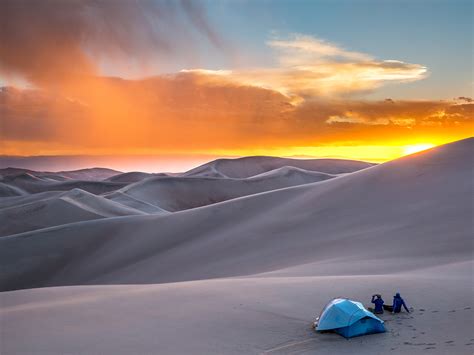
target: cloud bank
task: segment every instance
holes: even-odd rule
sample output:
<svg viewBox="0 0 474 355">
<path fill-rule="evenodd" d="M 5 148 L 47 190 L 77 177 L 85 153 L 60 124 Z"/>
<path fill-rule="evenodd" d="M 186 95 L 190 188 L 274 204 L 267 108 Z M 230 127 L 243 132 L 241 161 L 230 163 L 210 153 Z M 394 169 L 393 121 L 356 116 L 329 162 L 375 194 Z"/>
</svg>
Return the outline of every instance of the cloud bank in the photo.
<svg viewBox="0 0 474 355">
<path fill-rule="evenodd" d="M 401 101 L 387 100 L 377 101 L 316 98 L 294 105 L 289 98 L 276 91 L 250 86 L 204 82 L 198 73 L 181 73 L 171 76 L 150 78 L 145 80 L 126 80 L 108 79 L 117 97 L 127 97 L 126 103 L 115 102 L 116 111 L 110 117 L 110 107 L 104 108 L 34 90 L 3 89 L 0 93 L 0 111 L 4 113 L 2 120 L 2 137 L 4 154 L 30 154 L 39 152 L 43 154 L 76 153 L 100 154 L 163 153 L 211 153 L 222 152 L 238 154 L 256 149 L 312 146 L 338 144 L 356 145 L 361 144 L 385 145 L 419 141 L 440 142 L 458 139 L 466 136 L 474 128 L 473 112 L 474 104 L 466 101 Z"/>
</svg>

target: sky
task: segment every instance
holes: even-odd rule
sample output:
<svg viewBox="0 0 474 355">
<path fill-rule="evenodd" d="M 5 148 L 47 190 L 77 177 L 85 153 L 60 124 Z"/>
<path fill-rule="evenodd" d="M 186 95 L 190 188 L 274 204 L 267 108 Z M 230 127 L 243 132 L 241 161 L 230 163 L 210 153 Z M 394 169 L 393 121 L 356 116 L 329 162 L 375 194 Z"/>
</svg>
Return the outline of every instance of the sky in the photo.
<svg viewBox="0 0 474 355">
<path fill-rule="evenodd" d="M 122 170 L 184 170 L 204 159 L 224 156 L 273 155 L 304 158 L 321 157 L 342 158 L 382 162 L 424 149 L 473 135 L 473 5 L 471 1 L 354 1 L 257 0 L 253 1 L 187 1 L 119 0 L 115 1 L 3 0 L 0 4 L 0 44 L 0 156 L 86 156 L 87 164 L 94 164 L 94 158 L 103 165 Z"/>
</svg>

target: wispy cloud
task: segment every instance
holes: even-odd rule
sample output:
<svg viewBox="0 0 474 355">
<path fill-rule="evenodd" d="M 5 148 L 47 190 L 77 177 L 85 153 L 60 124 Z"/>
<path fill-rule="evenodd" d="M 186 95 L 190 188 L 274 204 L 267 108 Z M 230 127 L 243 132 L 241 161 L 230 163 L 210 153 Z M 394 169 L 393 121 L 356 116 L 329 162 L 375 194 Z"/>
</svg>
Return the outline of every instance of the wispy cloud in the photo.
<svg viewBox="0 0 474 355">
<path fill-rule="evenodd" d="M 389 83 L 399 83 L 423 79 L 427 74 L 427 69 L 424 65 L 407 63 L 397 60 L 379 60 L 367 54 L 347 50 L 335 44 L 314 37 L 303 35 L 295 35 L 288 39 L 274 39 L 266 43 L 275 51 L 279 65 L 273 68 L 260 68 L 232 71 L 222 71 L 216 72 L 199 69 L 193 72 L 209 75 L 218 75 L 222 79 L 224 73 L 226 77 L 225 80 L 232 81 L 245 85 L 255 86 L 275 90 L 289 97 L 293 97 L 295 102 L 301 102 L 304 98 L 314 96 L 337 97 L 354 95 L 370 91 Z"/>
<path fill-rule="evenodd" d="M 293 66 L 306 65 L 309 63 L 314 63 L 326 60 L 330 58 L 333 60 L 370 61 L 374 59 L 369 55 L 362 53 L 347 50 L 333 43 L 311 36 L 299 34 L 294 34 L 290 39 L 275 39 L 267 41 L 267 45 L 281 51 L 280 60 L 283 66 Z"/>
</svg>

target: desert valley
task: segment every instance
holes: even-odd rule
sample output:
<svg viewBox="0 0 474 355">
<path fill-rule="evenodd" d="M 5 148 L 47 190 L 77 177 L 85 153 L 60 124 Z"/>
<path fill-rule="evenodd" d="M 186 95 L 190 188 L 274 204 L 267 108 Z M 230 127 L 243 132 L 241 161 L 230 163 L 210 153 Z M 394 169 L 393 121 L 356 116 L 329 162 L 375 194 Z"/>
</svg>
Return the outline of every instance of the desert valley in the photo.
<svg viewBox="0 0 474 355">
<path fill-rule="evenodd" d="M 305 160 L 262 157 L 217 160 L 183 173 L 126 173 L 98 168 L 67 172 L 39 172 L 22 169 L 1 169 L 0 227 L 1 349 L 4 354 L 117 354 L 192 353 L 353 354 L 355 347 L 365 354 L 471 354 L 474 349 L 473 259 L 473 137 L 377 165 L 358 161 L 330 159 Z M 347 340 L 335 334 L 317 334 L 310 325 L 329 299 L 343 296 L 369 304 L 371 294 L 379 292 L 388 298 L 401 291 L 413 313 L 382 316 L 388 332 Z"/>
</svg>

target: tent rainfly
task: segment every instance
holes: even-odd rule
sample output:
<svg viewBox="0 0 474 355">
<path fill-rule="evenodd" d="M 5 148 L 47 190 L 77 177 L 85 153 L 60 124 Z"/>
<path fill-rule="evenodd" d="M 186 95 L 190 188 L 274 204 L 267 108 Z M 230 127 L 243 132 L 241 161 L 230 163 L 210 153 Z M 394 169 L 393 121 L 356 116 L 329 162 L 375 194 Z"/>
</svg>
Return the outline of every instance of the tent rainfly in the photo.
<svg viewBox="0 0 474 355">
<path fill-rule="evenodd" d="M 350 338 L 363 335 L 376 333 L 385 332 L 384 322 L 369 311 L 359 302 L 347 299 L 334 299 L 329 302 L 323 310 L 319 318 L 316 328 L 317 331 L 325 331 L 332 330 L 346 338 Z"/>
</svg>

